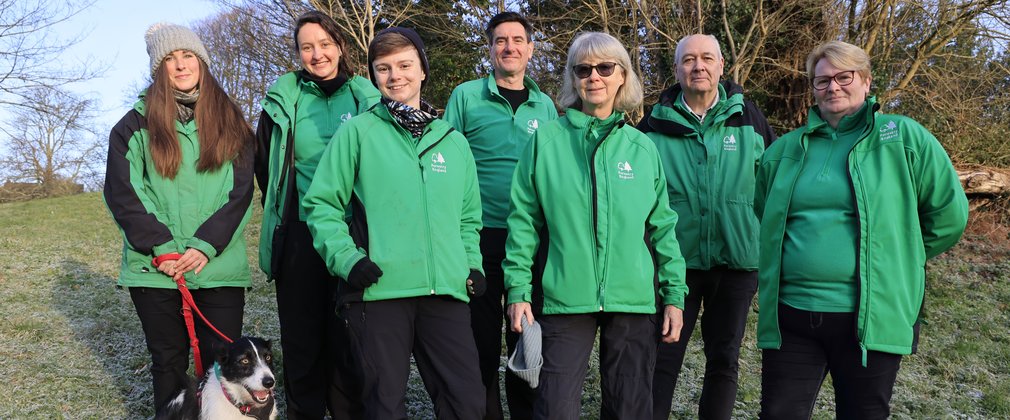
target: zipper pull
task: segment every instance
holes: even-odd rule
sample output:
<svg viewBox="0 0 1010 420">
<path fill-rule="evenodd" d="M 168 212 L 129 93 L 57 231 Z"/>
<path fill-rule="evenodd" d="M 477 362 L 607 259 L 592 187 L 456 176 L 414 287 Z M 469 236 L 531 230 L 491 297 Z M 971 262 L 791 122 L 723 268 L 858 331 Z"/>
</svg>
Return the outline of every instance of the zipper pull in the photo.
<svg viewBox="0 0 1010 420">
<path fill-rule="evenodd" d="M 861 352 L 861 361 L 863 368 L 867 367 L 867 358 L 868 358 L 867 354 L 868 352 L 865 346 L 861 341 L 859 344 Z"/>
<path fill-rule="evenodd" d="M 422 183 L 426 183 L 427 181 L 427 176 L 428 178 L 427 172 L 422 164 L 419 161 L 419 170 L 421 171 Z"/>
</svg>

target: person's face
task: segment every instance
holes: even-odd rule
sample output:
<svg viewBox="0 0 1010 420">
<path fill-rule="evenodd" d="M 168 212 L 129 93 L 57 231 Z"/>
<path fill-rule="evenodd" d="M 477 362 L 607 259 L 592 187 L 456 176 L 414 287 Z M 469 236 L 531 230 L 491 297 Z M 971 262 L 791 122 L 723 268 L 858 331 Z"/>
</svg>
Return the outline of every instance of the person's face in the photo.
<svg viewBox="0 0 1010 420">
<path fill-rule="evenodd" d="M 847 74 L 842 74 L 853 70 L 849 69 L 840 69 L 835 67 L 826 59 L 820 59 L 815 66 L 814 79 L 829 79 L 828 85 L 823 89 L 814 89 L 814 96 L 822 117 L 826 120 L 836 122 L 845 116 L 857 112 L 865 102 L 871 83 L 871 78 L 864 78 L 857 72 L 852 72 L 851 82 L 844 86 L 840 85 L 837 79 L 845 81 Z"/>
<path fill-rule="evenodd" d="M 504 22 L 495 27 L 492 34 L 490 49 L 490 58 L 496 74 L 502 76 L 524 75 L 531 55 L 534 48 L 533 44 L 528 38 L 523 25 L 518 22 Z"/>
<path fill-rule="evenodd" d="M 718 90 L 719 79 L 723 75 L 724 61 L 721 57 L 716 43 L 707 37 L 691 37 L 686 40 L 682 50 L 681 56 L 676 64 L 677 79 L 686 94 L 703 94 Z"/>
<path fill-rule="evenodd" d="M 162 64 L 166 67 L 171 84 L 174 89 L 183 92 L 189 93 L 195 90 L 198 86 L 200 78 L 200 64 L 198 56 L 191 51 L 185 50 L 176 50 L 166 56 Z"/>
<path fill-rule="evenodd" d="M 322 80 L 334 79 L 338 74 L 338 67 L 342 54 L 340 48 L 334 40 L 318 23 L 307 23 L 298 31 L 297 40 L 302 67 L 312 75 Z"/>
<path fill-rule="evenodd" d="M 576 85 L 578 94 L 582 102 L 582 112 L 601 118 L 607 118 L 612 112 L 617 93 L 625 81 L 624 69 L 613 60 L 605 59 L 590 58 L 582 61 L 571 69 L 577 81 Z M 585 69 L 592 66 L 587 75 Z"/>
<path fill-rule="evenodd" d="M 385 97 L 411 106 L 418 109 L 420 105 L 420 97 L 421 83 L 426 77 L 423 71 L 421 60 L 416 49 L 411 46 L 377 58 L 372 62 L 373 70 L 380 93 Z"/>
</svg>

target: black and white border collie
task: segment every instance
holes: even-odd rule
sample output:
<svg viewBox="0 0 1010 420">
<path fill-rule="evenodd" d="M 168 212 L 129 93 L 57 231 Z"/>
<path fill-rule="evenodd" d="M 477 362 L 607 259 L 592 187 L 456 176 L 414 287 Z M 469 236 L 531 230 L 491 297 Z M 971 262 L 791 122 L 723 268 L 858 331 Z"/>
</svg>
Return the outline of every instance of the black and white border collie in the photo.
<svg viewBox="0 0 1010 420">
<path fill-rule="evenodd" d="M 272 370 L 272 354 L 270 341 L 253 337 L 243 337 L 228 345 L 225 350 L 219 352 L 214 364 L 206 372 L 198 388 L 192 384 L 164 407 L 158 410 L 155 420 L 200 420 L 204 419 L 225 420 L 247 420 L 251 417 L 262 420 L 275 420 L 277 413 L 274 397 L 275 380 Z"/>
</svg>

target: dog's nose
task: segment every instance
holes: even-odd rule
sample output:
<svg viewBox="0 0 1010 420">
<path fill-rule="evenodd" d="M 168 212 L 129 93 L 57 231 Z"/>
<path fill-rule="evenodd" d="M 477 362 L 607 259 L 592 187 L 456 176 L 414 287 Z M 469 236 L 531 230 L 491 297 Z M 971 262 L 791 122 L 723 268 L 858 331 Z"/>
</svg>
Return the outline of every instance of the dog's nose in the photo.
<svg viewBox="0 0 1010 420">
<path fill-rule="evenodd" d="M 275 385 L 275 381 L 273 377 L 264 377 L 262 381 L 262 385 L 266 388 L 270 389 L 271 388 Z"/>
</svg>

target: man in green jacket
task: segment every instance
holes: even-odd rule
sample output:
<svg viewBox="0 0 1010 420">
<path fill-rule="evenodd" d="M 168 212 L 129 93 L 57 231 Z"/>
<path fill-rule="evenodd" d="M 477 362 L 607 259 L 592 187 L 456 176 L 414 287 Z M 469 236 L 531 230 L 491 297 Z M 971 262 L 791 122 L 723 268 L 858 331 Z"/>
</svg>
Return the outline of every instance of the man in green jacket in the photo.
<svg viewBox="0 0 1010 420">
<path fill-rule="evenodd" d="M 480 245 L 488 287 L 484 296 L 471 299 L 471 324 L 479 355 L 482 379 L 487 390 L 487 419 L 503 419 L 498 380 L 500 364 L 504 293 L 502 264 L 505 254 L 506 228 L 511 180 L 519 155 L 537 129 L 546 122 L 557 119 L 557 112 L 552 100 L 525 73 L 534 45 L 531 39 L 534 29 L 522 15 L 514 12 L 503 12 L 491 18 L 486 29 L 493 75 L 463 83 L 452 92 L 445 113 L 445 120 L 466 136 L 475 159 L 480 188 L 484 227 L 481 233 Z M 512 418 L 530 418 L 535 393 L 527 384 L 511 372 L 506 372 L 505 389 Z M 518 335 L 510 332 L 505 336 L 510 354 L 515 346 Z"/>
<path fill-rule="evenodd" d="M 706 309 L 701 317 L 706 367 L 698 414 L 700 418 L 727 419 L 731 416 L 737 391 L 739 349 L 745 328 L 748 310 L 757 288 L 758 224 L 752 205 L 755 183 L 755 170 L 766 145 L 776 138 L 760 110 L 743 96 L 743 88 L 729 81 L 718 82 L 723 73 L 724 61 L 717 41 L 713 36 L 696 34 L 682 38 L 676 49 L 677 84 L 663 92 L 649 115 L 638 125 L 656 144 L 664 165 L 671 206 L 680 217 L 676 230 L 682 253 L 687 263 L 687 282 L 689 293 L 685 300 L 683 339 L 674 343 L 660 343 L 653 383 L 654 419 L 667 419 L 670 413 L 672 398 L 688 343 L 702 306 Z"/>
</svg>

